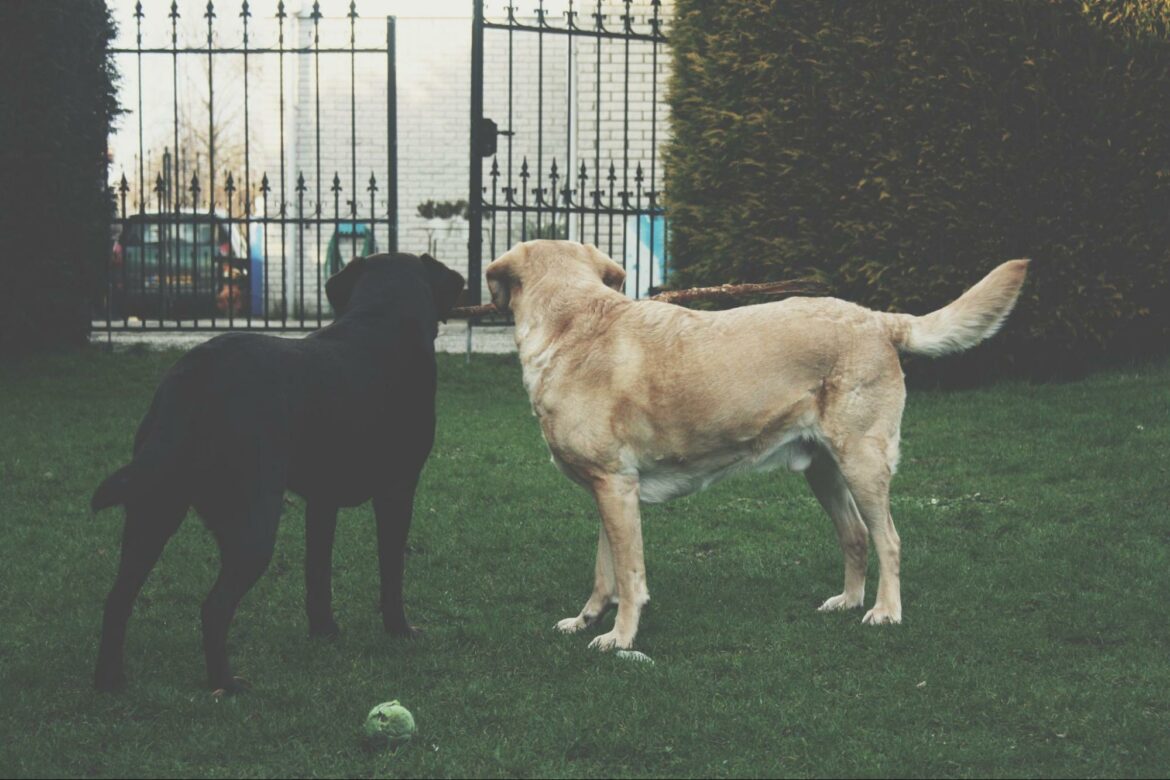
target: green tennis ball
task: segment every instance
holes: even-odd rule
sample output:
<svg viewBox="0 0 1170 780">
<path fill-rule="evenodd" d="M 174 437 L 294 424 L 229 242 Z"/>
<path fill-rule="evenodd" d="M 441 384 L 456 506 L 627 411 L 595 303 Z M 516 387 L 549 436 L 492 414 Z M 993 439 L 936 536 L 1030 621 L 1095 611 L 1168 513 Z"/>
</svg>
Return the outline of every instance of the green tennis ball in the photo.
<svg viewBox="0 0 1170 780">
<path fill-rule="evenodd" d="M 410 741 L 415 732 L 416 727 L 413 715 L 396 700 L 377 705 L 372 709 L 367 717 L 364 728 L 366 736 L 372 741 L 395 748 Z"/>
</svg>

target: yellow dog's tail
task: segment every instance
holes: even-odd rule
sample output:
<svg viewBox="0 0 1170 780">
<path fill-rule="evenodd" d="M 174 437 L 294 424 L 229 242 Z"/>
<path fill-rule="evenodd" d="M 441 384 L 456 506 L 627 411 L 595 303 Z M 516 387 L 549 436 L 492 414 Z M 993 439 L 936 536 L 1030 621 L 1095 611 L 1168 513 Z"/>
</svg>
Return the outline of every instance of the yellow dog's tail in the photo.
<svg viewBox="0 0 1170 780">
<path fill-rule="evenodd" d="M 928 315 L 882 314 L 890 322 L 891 337 L 898 351 L 935 357 L 969 349 L 996 333 L 1009 315 L 1016 302 L 1025 279 L 1029 260 L 1019 259 L 1003 263 L 951 304 Z"/>
</svg>

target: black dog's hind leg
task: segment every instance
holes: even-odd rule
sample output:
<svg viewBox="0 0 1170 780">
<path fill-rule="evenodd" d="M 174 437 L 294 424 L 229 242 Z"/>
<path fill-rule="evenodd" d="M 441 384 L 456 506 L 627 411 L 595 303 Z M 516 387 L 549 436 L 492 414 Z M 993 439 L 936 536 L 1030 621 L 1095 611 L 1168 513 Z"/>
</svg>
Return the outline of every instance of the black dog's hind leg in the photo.
<svg viewBox="0 0 1170 780">
<path fill-rule="evenodd" d="M 340 632 L 334 619 L 331 604 L 332 595 L 331 590 L 332 555 L 338 510 L 336 506 L 309 501 L 306 509 L 305 554 L 306 609 L 308 618 L 310 636 L 336 637 Z"/>
<path fill-rule="evenodd" d="M 210 686 L 213 691 L 232 694 L 247 686 L 232 676 L 226 645 L 228 630 L 240 601 L 267 568 L 273 553 L 277 528 L 283 502 L 283 489 L 266 489 L 255 494 L 245 512 L 206 519 L 219 544 L 221 556 L 221 571 L 202 607 L 203 644 Z"/>
<path fill-rule="evenodd" d="M 99 653 L 95 674 L 95 687 L 103 692 L 120 689 L 124 684 L 123 650 L 127 625 L 136 598 L 167 542 L 173 535 L 185 517 L 187 505 L 176 502 L 171 505 L 132 498 L 126 505 L 120 564 L 116 580 L 105 604 Z"/>
<path fill-rule="evenodd" d="M 415 637 L 419 632 L 408 623 L 404 609 L 403 596 L 404 554 L 411 521 L 416 480 L 405 484 L 392 485 L 373 499 L 376 518 L 381 585 L 381 607 L 384 630 L 398 636 Z"/>
</svg>

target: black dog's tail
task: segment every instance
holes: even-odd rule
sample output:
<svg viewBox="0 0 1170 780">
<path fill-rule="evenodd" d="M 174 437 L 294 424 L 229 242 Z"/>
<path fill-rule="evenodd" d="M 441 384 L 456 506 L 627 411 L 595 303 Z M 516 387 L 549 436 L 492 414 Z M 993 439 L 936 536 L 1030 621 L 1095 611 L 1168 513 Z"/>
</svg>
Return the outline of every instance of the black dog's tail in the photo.
<svg viewBox="0 0 1170 780">
<path fill-rule="evenodd" d="M 137 462 L 133 461 L 125 467 L 119 469 L 103 481 L 96 490 L 90 502 L 91 510 L 95 513 L 109 507 L 126 504 L 132 496 L 133 486 L 140 481 L 136 476 L 140 469 L 136 468 Z"/>
<path fill-rule="evenodd" d="M 116 505 L 124 505 L 132 499 L 153 494 L 163 495 L 177 488 L 190 445 L 193 429 L 196 424 L 194 407 L 197 400 L 188 380 L 177 371 L 163 381 L 136 436 L 135 455 L 130 463 L 114 472 L 101 483 L 92 496 L 90 504 L 93 513 Z"/>
<path fill-rule="evenodd" d="M 179 488 L 183 461 L 181 448 L 173 446 L 157 446 L 162 443 L 156 438 L 139 450 L 132 461 L 109 476 L 96 489 L 90 501 L 91 510 L 95 513 L 112 506 L 125 505 L 134 498 L 144 498 L 152 495 L 167 496 Z"/>
</svg>

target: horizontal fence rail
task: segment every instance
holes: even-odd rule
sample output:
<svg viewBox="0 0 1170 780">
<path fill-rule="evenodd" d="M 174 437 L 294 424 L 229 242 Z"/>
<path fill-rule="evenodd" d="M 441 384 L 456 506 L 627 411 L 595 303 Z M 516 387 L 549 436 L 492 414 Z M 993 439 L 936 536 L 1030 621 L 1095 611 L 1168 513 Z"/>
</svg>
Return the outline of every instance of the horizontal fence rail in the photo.
<svg viewBox="0 0 1170 780">
<path fill-rule="evenodd" d="M 133 17 L 134 45 L 111 49 L 132 88 L 122 97 L 133 113 L 137 145 L 129 172 L 121 159 L 122 174 L 114 186 L 119 208 L 117 234 L 95 302 L 93 326 L 99 330 L 314 329 L 332 318 L 323 281 L 354 255 L 398 250 L 395 18 L 362 20 L 353 1 L 344 17 L 325 18 L 317 1 L 306 15 L 294 16 L 278 1 L 269 17 L 254 19 L 253 4 L 180 3 L 176 0 L 155 19 L 138 2 Z M 373 115 L 381 141 L 359 144 L 359 96 L 364 137 Z M 169 32 L 170 46 L 143 46 L 145 30 Z M 258 23 L 275 37 L 275 45 L 253 46 Z M 229 27 L 219 25 L 221 13 L 232 20 Z M 256 130 L 257 117 L 266 121 L 263 133 Z"/>
</svg>

